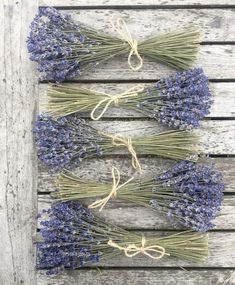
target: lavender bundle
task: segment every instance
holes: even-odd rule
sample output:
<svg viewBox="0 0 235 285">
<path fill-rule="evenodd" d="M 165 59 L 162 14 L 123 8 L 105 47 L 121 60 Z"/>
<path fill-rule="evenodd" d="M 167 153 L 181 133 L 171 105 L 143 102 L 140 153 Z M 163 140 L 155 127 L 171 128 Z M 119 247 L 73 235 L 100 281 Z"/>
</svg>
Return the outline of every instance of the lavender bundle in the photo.
<svg viewBox="0 0 235 285">
<path fill-rule="evenodd" d="M 82 267 L 87 264 L 96 263 L 102 260 L 106 260 L 120 254 L 124 254 L 128 257 L 132 257 L 138 254 L 143 254 L 153 259 L 158 260 L 166 256 L 173 257 L 177 257 L 191 262 L 203 262 L 207 258 L 208 252 L 208 242 L 207 235 L 195 233 L 190 231 L 183 232 L 161 237 L 144 237 L 139 234 L 131 232 L 105 222 L 99 219 L 77 202 L 71 201 L 63 203 L 55 204 L 48 210 L 44 210 L 44 215 L 46 215 L 46 220 L 41 221 L 41 228 L 40 233 L 42 240 L 37 243 L 37 269 L 48 269 L 48 274 L 56 274 L 64 269 L 76 269 Z"/>
<path fill-rule="evenodd" d="M 200 40 L 200 32 L 198 28 L 192 26 L 154 37 L 138 43 L 131 36 L 124 21 L 119 19 L 114 27 L 115 31 L 121 38 L 108 35 L 94 29 L 86 27 L 81 23 L 75 23 L 69 15 L 62 14 L 55 9 L 49 8 L 40 8 L 38 13 L 31 24 L 29 36 L 27 42 L 30 59 L 38 63 L 38 69 L 42 74 L 44 79 L 49 80 L 61 81 L 78 76 L 86 69 L 97 66 L 98 64 L 118 55 L 129 54 L 128 59 L 129 66 L 134 70 L 141 68 L 143 61 L 141 56 L 145 55 L 148 57 L 177 69 L 188 69 L 196 58 Z M 132 55 L 138 60 L 138 66 L 133 66 L 132 61 Z"/>
<path fill-rule="evenodd" d="M 208 231 L 214 227 L 213 220 L 220 209 L 223 198 L 223 192 L 224 186 L 221 173 L 206 165 L 187 161 L 183 161 L 176 164 L 169 170 L 154 178 L 142 181 L 140 183 L 128 181 L 120 185 L 120 173 L 116 168 L 112 168 L 113 184 L 96 183 L 84 181 L 72 173 L 68 172 L 64 172 L 59 176 L 57 182 L 58 190 L 51 195 L 58 201 L 67 201 L 78 200 L 86 198 L 91 198 L 104 197 L 90 205 L 89 208 L 100 208 L 100 212 L 111 198 L 116 198 L 127 202 L 131 202 L 146 207 L 150 207 L 165 215 L 174 226 L 182 226 L 197 231 Z"/>
<path fill-rule="evenodd" d="M 138 87 L 132 88 L 123 93 L 115 95 L 111 95 L 80 87 L 56 86 L 49 87 L 47 91 L 48 103 L 46 104 L 47 110 L 51 115 L 58 117 L 64 116 L 79 112 L 91 112 L 91 118 L 95 120 L 100 119 L 111 104 L 117 105 L 121 107 L 138 111 L 145 115 L 171 127 L 183 129 L 190 129 L 200 127 L 200 120 L 208 114 L 212 103 L 212 97 L 208 85 L 208 79 L 201 68 L 196 68 L 191 70 L 176 73 L 176 75 L 167 77 L 160 80 L 152 86 L 148 87 Z"/>
<path fill-rule="evenodd" d="M 199 148 L 195 145 L 199 139 L 196 135 L 182 130 L 164 132 L 155 135 L 137 138 L 125 138 L 104 133 L 93 128 L 82 119 L 73 116 L 69 116 L 56 119 L 44 114 L 39 116 L 35 124 L 34 130 L 37 149 L 38 147 L 38 157 L 42 163 L 53 171 L 61 170 L 64 168 L 71 169 L 77 167 L 81 163 L 83 159 L 97 156 L 99 157 L 105 154 L 110 154 L 114 149 L 121 148 L 119 149 L 127 148 L 132 157 L 132 164 L 134 168 L 141 169 L 136 153 L 141 153 L 159 156 L 177 160 L 188 160 L 197 161 Z"/>
</svg>

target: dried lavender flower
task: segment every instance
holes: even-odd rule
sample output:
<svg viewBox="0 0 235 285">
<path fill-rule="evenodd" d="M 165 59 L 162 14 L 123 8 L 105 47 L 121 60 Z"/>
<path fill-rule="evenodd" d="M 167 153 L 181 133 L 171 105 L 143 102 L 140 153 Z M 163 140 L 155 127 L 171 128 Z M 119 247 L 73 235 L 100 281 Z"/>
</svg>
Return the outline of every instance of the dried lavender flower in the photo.
<svg viewBox="0 0 235 285">
<path fill-rule="evenodd" d="M 139 247 L 143 239 L 140 234 L 131 232 L 105 222 L 95 217 L 90 211 L 86 209 L 78 202 L 70 201 L 69 202 L 54 204 L 47 210 L 43 210 L 40 231 L 41 240 L 37 241 L 37 269 L 47 269 L 47 274 L 51 275 L 56 274 L 65 269 L 69 269 L 73 270 L 94 263 L 98 263 L 101 259 L 106 261 L 116 255 L 124 254 L 122 250 L 112 246 L 110 242 L 115 243 L 124 249 L 129 245 L 134 244 Z M 208 243 L 207 236 L 187 231 L 171 235 L 160 237 L 148 237 L 146 240 L 147 246 L 161 248 L 163 251 L 162 257 L 168 255 L 195 262 L 202 262 L 207 258 L 208 252 Z"/>
<path fill-rule="evenodd" d="M 87 124 L 84 120 L 74 116 L 68 116 L 60 118 L 53 118 L 46 114 L 38 115 L 34 128 L 35 140 L 38 151 L 38 157 L 40 161 L 52 171 L 59 171 L 65 168 L 72 169 L 78 166 L 84 158 L 101 156 L 104 154 L 110 154 L 116 148 L 127 148 L 128 139 L 121 139 L 121 144 L 119 137 L 101 132 Z M 137 138 L 133 138 L 131 144 L 136 154 L 141 153 L 160 156 L 178 160 L 188 159 L 193 161 L 198 159 L 198 149 L 195 145 L 198 139 L 197 135 L 184 131 L 169 131 L 161 133 L 155 135 Z"/>
<path fill-rule="evenodd" d="M 175 226 L 179 226 L 196 231 L 204 232 L 214 228 L 213 220 L 220 210 L 223 198 L 224 183 L 222 181 L 222 174 L 214 169 L 210 166 L 203 163 L 198 163 L 186 161 L 182 161 L 175 164 L 172 168 L 153 179 L 144 180 L 139 183 L 135 182 L 130 182 L 126 184 L 117 185 L 118 189 L 115 193 L 115 198 L 147 207 L 151 206 L 154 209 L 165 215 L 171 222 Z M 89 205 L 93 208 L 99 207 L 101 211 L 111 197 L 109 192 L 115 188 L 110 184 L 104 184 L 88 181 L 84 181 L 72 173 L 68 172 L 64 172 L 59 176 L 57 181 L 58 191 L 52 193 L 52 197 L 59 201 L 64 201 L 79 200 L 85 198 L 92 198 L 105 197 Z M 116 170 L 117 180 L 121 177 L 118 170 Z M 105 199 L 108 195 L 108 200 Z"/>
<path fill-rule="evenodd" d="M 87 27 L 80 23 L 75 23 L 69 15 L 60 12 L 54 8 L 50 7 L 40 7 L 38 13 L 33 20 L 30 27 L 30 33 L 27 40 L 27 45 L 31 60 L 38 63 L 38 69 L 42 75 L 42 79 L 49 80 L 61 81 L 79 76 L 84 70 L 96 66 L 101 62 L 106 61 L 114 56 L 131 53 L 132 48 L 128 42 L 124 39 L 113 37 L 103 33 Z M 200 33 L 198 27 L 188 27 L 180 30 L 154 37 L 139 43 L 138 48 L 140 54 L 167 64 L 178 69 L 187 69 L 195 59 L 200 41 Z"/>
<path fill-rule="evenodd" d="M 174 75 L 169 76 L 160 80 L 155 84 L 151 86 L 143 88 L 132 88 L 119 95 L 118 102 L 115 99 L 118 95 L 111 96 L 104 93 L 98 92 L 81 87 L 55 86 L 49 87 L 47 91 L 48 102 L 46 106 L 47 112 L 54 116 L 59 117 L 80 112 L 91 112 L 91 117 L 96 120 L 100 118 L 108 107 L 114 105 L 138 111 L 151 118 L 155 119 L 159 122 L 174 128 L 189 130 L 200 127 L 200 120 L 209 114 L 210 108 L 213 102 L 211 93 L 208 84 L 208 78 L 204 73 L 202 68 L 195 68 L 190 70 L 179 72 Z"/>
</svg>

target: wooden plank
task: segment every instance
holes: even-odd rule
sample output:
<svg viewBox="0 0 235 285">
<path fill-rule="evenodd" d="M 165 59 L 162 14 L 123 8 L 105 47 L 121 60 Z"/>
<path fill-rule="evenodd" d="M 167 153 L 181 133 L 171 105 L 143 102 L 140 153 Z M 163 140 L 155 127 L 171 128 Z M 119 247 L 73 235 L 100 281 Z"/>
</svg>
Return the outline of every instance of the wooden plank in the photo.
<svg viewBox="0 0 235 285">
<path fill-rule="evenodd" d="M 107 284 L 120 285 L 124 284 L 129 285 L 129 284 L 142 285 L 142 284 L 149 285 L 153 284 L 155 285 L 170 284 L 193 285 L 207 284 L 210 285 L 215 284 L 232 285 L 235 280 L 235 275 L 234 270 L 186 270 L 179 270 L 107 270 L 91 270 L 87 271 L 81 270 L 72 271 L 72 272 L 67 271 L 61 276 L 50 277 L 45 275 L 43 271 L 38 272 L 38 285 L 60 285 L 64 284 L 77 285 L 93 285 L 95 280 L 96 284 Z"/>
<path fill-rule="evenodd" d="M 118 18 L 122 18 L 125 20 L 133 38 L 139 40 L 143 40 L 149 37 L 162 33 L 171 31 L 178 28 L 181 28 L 192 23 L 201 27 L 203 34 L 203 41 L 235 41 L 235 32 L 234 27 L 235 25 L 234 10 L 230 9 L 173 9 L 169 10 L 165 9 L 164 10 L 158 9 L 120 10 L 98 9 L 92 10 L 86 9 L 84 10 L 71 10 L 65 12 L 72 15 L 73 19 L 79 21 L 88 26 L 115 35 L 117 34 L 113 29 L 110 23 L 110 20 L 114 21 Z"/>
<path fill-rule="evenodd" d="M 144 6 L 151 5 L 164 5 L 162 6 L 169 5 L 183 5 L 181 6 L 188 5 L 202 6 L 205 5 L 230 5 L 234 4 L 234 0 L 95 0 L 97 1 L 91 0 L 80 0 L 79 2 L 75 0 L 67 0 L 66 2 L 63 0 L 40 0 L 39 3 L 42 6 L 62 6 L 66 7 L 77 6 L 81 7 L 85 6 L 86 7 L 88 6 L 93 7 L 94 5 L 103 7 L 108 6 L 112 6 L 112 5 L 116 6 L 127 5 L 133 7 L 136 5 L 146 5 Z"/>
<path fill-rule="evenodd" d="M 173 270 L 164 270 L 160 269 L 156 270 L 140 270 L 142 269 L 135 270 L 131 269 L 127 270 L 103 270 L 99 271 L 94 269 L 85 271 L 85 270 L 66 271 L 62 275 L 53 277 L 45 275 L 45 271 L 39 271 L 37 277 L 37 285 L 63 285 L 67 284 L 72 285 L 93 285 L 95 281 L 97 285 L 101 284 L 124 285 L 124 284 L 129 285 L 133 284 L 138 285 L 161 285 L 165 284 L 170 285 L 176 284 L 187 285 L 199 285 L 204 284 L 211 285 L 216 284 L 231 285 L 235 283 L 235 274 L 234 270 L 227 269 L 223 270 L 188 270 L 179 269 Z"/>
<path fill-rule="evenodd" d="M 0 32 L 1 36 L 0 47 L 0 63 L 1 67 L 0 76 L 0 88 L 1 92 L 0 101 L 0 130 L 1 134 L 0 139 L 0 154 L 1 158 L 0 169 L 0 183 L 1 187 L 0 200 L 0 218 L 1 222 L 0 233 L 1 238 L 0 249 L 1 256 L 0 269 L 0 284 L 36 284 L 36 279 L 34 266 L 35 258 L 34 249 L 32 238 L 36 230 L 35 224 L 36 204 L 36 180 L 37 174 L 36 170 L 37 166 L 33 146 L 33 139 L 31 129 L 36 105 L 35 104 L 37 96 L 37 83 L 32 63 L 26 60 L 28 56 L 25 44 L 29 24 L 36 11 L 37 1 L 27 1 L 0 1 Z"/>
<path fill-rule="evenodd" d="M 143 230 L 152 229 L 159 229 L 163 230 L 170 229 L 174 229 L 171 224 L 164 215 L 156 211 L 129 203 L 124 202 L 117 199 L 116 201 L 110 201 L 100 213 L 98 210 L 95 211 L 96 215 L 109 222 L 120 226 L 125 228 L 132 229 L 139 229 Z M 235 196 L 225 196 L 224 199 L 221 210 L 215 220 L 215 229 L 224 230 L 235 230 Z M 39 201 L 38 206 L 39 212 L 43 209 L 49 207 L 52 201 L 49 196 L 45 195 L 40 195 L 38 201 Z M 95 199 L 91 199 L 82 202 L 86 205 L 88 205 L 95 201 Z M 176 229 L 183 229 L 181 226 Z"/>
<path fill-rule="evenodd" d="M 85 180 L 90 181 L 104 182 L 105 181 L 111 181 L 111 175 L 110 175 L 112 166 L 116 166 L 120 170 L 122 175 L 126 175 L 128 177 L 133 177 L 136 179 L 145 179 L 149 177 L 153 177 L 164 170 L 169 169 L 175 162 L 168 160 L 164 159 L 148 158 L 139 158 L 142 168 L 142 175 L 133 170 L 130 162 L 130 158 L 126 157 L 125 158 L 118 156 L 113 158 L 108 158 L 88 159 L 83 161 L 83 162 L 74 172 Z M 211 158 L 203 161 L 210 164 L 210 163 L 214 164 L 216 169 L 222 171 L 223 176 L 226 187 L 224 192 L 235 192 L 235 169 L 234 171 L 235 158 Z M 48 174 L 47 170 L 41 166 L 39 166 L 38 188 L 38 192 L 42 193 L 54 191 L 55 186 L 54 180 L 56 179 L 56 174 Z"/>
<path fill-rule="evenodd" d="M 219 83 L 210 83 L 210 88 L 213 93 L 214 97 L 214 102 L 211 108 L 211 113 L 207 117 L 211 118 L 216 117 L 235 117 L 235 101 L 233 97 L 235 88 L 235 83 L 231 82 L 227 82 L 225 83 L 221 82 Z M 85 88 L 91 89 L 110 94 L 117 94 L 125 91 L 137 84 L 131 83 L 126 83 L 122 84 L 112 83 L 100 84 L 96 83 L 92 84 L 75 84 L 64 84 L 74 87 L 79 87 L 81 86 Z M 119 117 L 124 118 L 145 118 L 146 116 L 138 112 L 126 109 L 126 111 L 123 107 L 117 108 L 113 107 L 108 109 L 102 118 L 110 118 L 108 117 L 117 118 Z M 47 84 L 40 84 L 39 94 L 40 106 L 43 109 L 41 106 L 47 102 L 46 94 Z M 89 114 L 86 113 L 81 115 L 89 118 Z M 150 86 L 154 84 L 146 84 L 146 86 Z M 45 106 L 43 110 L 46 110 Z"/>
<path fill-rule="evenodd" d="M 124 254 L 120 254 L 120 255 L 114 258 L 110 258 L 106 260 L 100 261 L 99 264 L 93 264 L 89 267 L 97 268 L 99 266 L 109 268 L 117 267 L 121 268 L 130 267 L 147 268 L 149 267 L 154 268 L 168 267 L 166 268 L 177 267 L 190 267 L 197 268 L 208 267 L 212 268 L 217 267 L 223 268 L 230 267 L 235 267 L 235 245 L 234 241 L 235 237 L 235 232 L 208 232 L 209 240 L 209 255 L 208 260 L 203 263 L 196 263 L 184 261 L 177 258 L 169 257 L 166 256 L 160 260 L 154 260 L 143 255 L 139 254 L 132 258 L 127 258 Z M 172 232 L 151 232 L 143 232 L 147 240 L 148 236 L 159 236 L 172 234 Z M 140 237 L 141 239 L 141 232 Z"/>
</svg>

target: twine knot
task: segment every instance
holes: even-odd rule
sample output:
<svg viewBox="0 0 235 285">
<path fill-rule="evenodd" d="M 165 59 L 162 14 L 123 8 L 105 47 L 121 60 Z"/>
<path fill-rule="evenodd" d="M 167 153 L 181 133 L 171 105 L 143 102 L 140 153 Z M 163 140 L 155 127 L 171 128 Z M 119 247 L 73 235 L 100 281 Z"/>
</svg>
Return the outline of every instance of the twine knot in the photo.
<svg viewBox="0 0 235 285">
<path fill-rule="evenodd" d="M 120 94 L 112 95 L 105 93 L 99 93 L 102 94 L 107 98 L 102 99 L 93 109 L 90 116 L 92 120 L 99 120 L 104 114 L 110 105 L 110 104 L 115 103 L 113 104 L 118 105 L 120 99 L 128 98 L 131 97 L 138 96 L 138 93 L 143 91 L 144 90 L 144 86 L 136 86 L 138 87 L 133 87 Z M 95 116 L 95 112 L 99 109 L 102 104 L 105 104 L 103 108 L 103 109 L 98 116 Z"/>
<path fill-rule="evenodd" d="M 140 69 L 143 65 L 143 60 L 138 51 L 138 42 L 132 38 L 131 34 L 124 20 L 120 18 L 118 18 L 116 22 L 116 26 L 111 20 L 111 24 L 113 28 L 119 35 L 121 39 L 122 39 L 129 44 L 131 49 L 128 58 L 128 64 L 130 68 L 134 71 L 136 71 Z M 131 64 L 131 59 L 133 55 L 135 55 L 139 62 L 137 66 L 133 66 L 132 62 Z"/>
<path fill-rule="evenodd" d="M 112 188 L 109 194 L 109 195 L 102 199 L 96 201 L 87 207 L 90 208 L 95 208 L 100 207 L 99 211 L 103 211 L 102 210 L 109 200 L 113 197 L 115 198 L 117 195 L 117 191 L 122 187 L 123 187 L 131 181 L 133 180 L 133 177 L 129 179 L 129 180 L 124 183 L 120 185 L 119 186 L 120 180 L 120 174 L 119 170 L 115 167 L 113 165 L 112 169 L 112 173 L 113 183 Z M 117 180 L 116 178 L 117 175 Z"/>
<path fill-rule="evenodd" d="M 132 156 L 132 165 L 134 169 L 138 169 L 141 173 L 142 169 L 138 159 L 136 152 L 132 144 L 132 139 L 130 137 L 126 139 L 127 138 L 120 137 L 122 136 L 106 135 L 112 139 L 112 141 L 113 145 L 118 146 L 125 146 L 128 150 Z"/>
<path fill-rule="evenodd" d="M 142 246 L 138 246 L 134 244 L 131 244 L 125 247 L 123 246 L 121 246 L 114 242 L 110 239 L 108 242 L 108 245 L 112 247 L 116 248 L 120 250 L 123 250 L 126 256 L 129 257 L 133 257 L 141 253 L 153 259 L 157 260 L 161 259 L 164 255 L 169 255 L 169 254 L 165 252 L 165 248 L 161 246 L 158 245 L 146 246 L 146 240 L 144 236 L 142 236 L 141 245 Z"/>
</svg>

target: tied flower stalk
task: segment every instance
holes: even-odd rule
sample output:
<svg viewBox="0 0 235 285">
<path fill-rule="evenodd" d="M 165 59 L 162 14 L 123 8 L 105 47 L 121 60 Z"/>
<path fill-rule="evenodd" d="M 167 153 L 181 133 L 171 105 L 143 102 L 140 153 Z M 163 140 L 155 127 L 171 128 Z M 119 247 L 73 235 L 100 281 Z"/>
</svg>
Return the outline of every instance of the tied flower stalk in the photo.
<svg viewBox="0 0 235 285">
<path fill-rule="evenodd" d="M 201 68 L 197 68 L 186 71 L 179 72 L 172 76 L 169 76 L 160 80 L 154 85 L 147 87 L 136 86 L 120 94 L 115 95 L 111 95 L 81 87 L 57 86 L 52 86 L 47 89 L 47 98 L 46 109 L 49 114 L 56 117 L 60 117 L 76 113 L 90 112 L 92 120 L 97 120 L 101 118 L 107 109 L 113 105 L 140 112 L 145 115 L 171 127 L 188 130 L 200 127 L 200 120 L 208 114 L 213 101 L 211 93 L 208 86 L 208 79 Z"/>
<path fill-rule="evenodd" d="M 137 43 L 131 36 L 124 21 L 119 19 L 116 25 L 112 24 L 117 35 L 117 37 L 109 35 L 88 27 L 79 22 L 75 23 L 72 19 L 70 15 L 63 14 L 51 7 L 41 7 L 31 24 L 30 29 L 30 33 L 27 42 L 28 50 L 30 54 L 30 59 L 38 63 L 38 69 L 42 74 L 43 79 L 48 80 L 62 81 L 66 79 L 70 79 L 81 75 L 84 70 L 94 67 L 101 63 L 119 55 L 128 55 L 128 64 L 133 70 L 137 70 L 142 67 L 143 61 L 142 56 L 146 56 L 152 59 L 170 66 L 177 69 L 188 69 L 196 58 L 201 37 L 200 32 L 198 27 L 191 26 L 150 38 L 144 41 Z M 133 56 L 139 62 L 137 66 L 133 66 Z"/>
<path fill-rule="evenodd" d="M 79 203 L 74 201 L 69 202 L 54 204 L 47 210 L 43 211 L 42 215 L 47 217 L 41 221 L 41 228 L 40 230 L 41 240 L 37 242 L 37 269 L 48 269 L 47 274 L 56 274 L 65 269 L 76 269 L 87 265 L 112 258 L 118 255 L 124 254 L 128 257 L 132 257 L 138 254 L 142 254 L 157 261 L 161 258 L 170 257 L 175 257 L 192 262 L 204 262 L 208 255 L 208 238 L 206 234 L 201 234 L 189 231 L 182 232 L 162 237 L 157 236 L 145 237 L 137 233 L 130 232 L 121 228 L 105 222 L 96 217 Z"/>
<path fill-rule="evenodd" d="M 111 199 L 118 199 L 153 209 L 166 216 L 169 221 L 175 226 L 179 226 L 197 231 L 204 232 L 214 228 L 213 221 L 220 209 L 223 198 L 223 193 L 224 185 L 222 181 L 222 174 L 206 164 L 186 161 L 177 162 L 170 170 L 164 172 L 156 177 L 139 182 L 135 182 L 131 179 L 122 185 L 120 182 L 120 174 L 117 168 L 113 168 L 113 186 L 107 183 L 105 184 L 84 181 L 71 172 L 65 172 L 59 175 L 57 182 L 57 191 L 53 192 L 52 195 L 56 202 L 67 201 L 74 201 L 86 198 L 101 198 L 89 206 L 91 208 L 97 208 L 101 211 L 109 201 Z"/>
<path fill-rule="evenodd" d="M 39 160 L 53 172 L 59 171 L 65 168 L 70 170 L 80 165 L 84 158 L 98 157 L 111 153 L 115 149 L 127 149 L 132 156 L 132 164 L 134 168 L 141 169 L 137 156 L 141 153 L 178 160 L 185 160 L 197 161 L 199 149 L 197 145 L 199 137 L 196 135 L 183 130 L 177 130 L 164 132 L 154 135 L 136 138 L 125 138 L 101 132 L 87 124 L 84 120 L 73 116 L 69 116 L 58 118 L 53 118 L 49 115 L 43 114 L 39 115 L 34 127 L 34 131 Z"/>
</svg>

